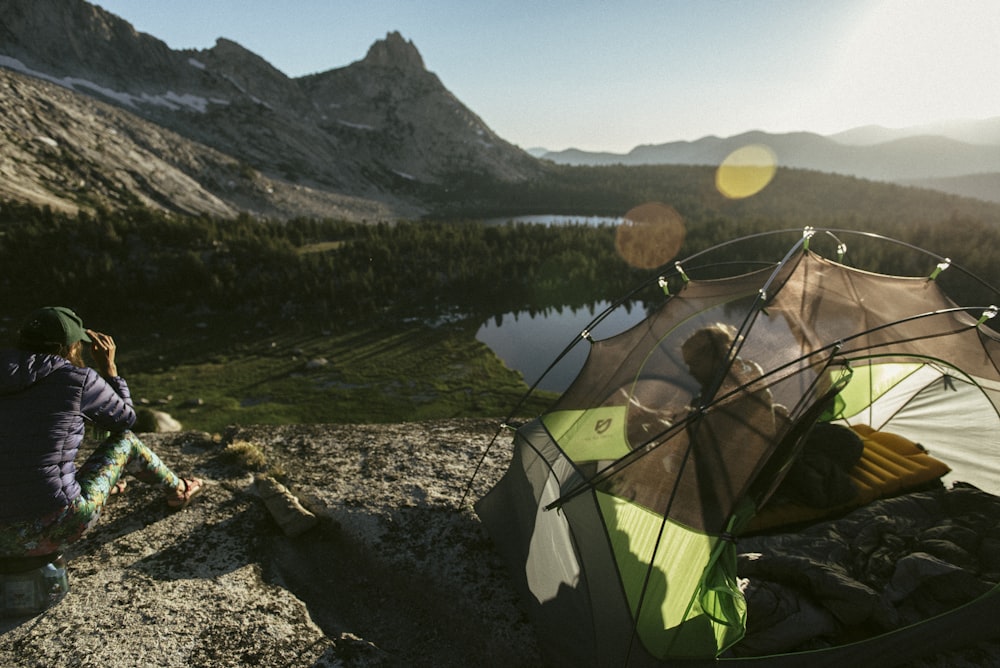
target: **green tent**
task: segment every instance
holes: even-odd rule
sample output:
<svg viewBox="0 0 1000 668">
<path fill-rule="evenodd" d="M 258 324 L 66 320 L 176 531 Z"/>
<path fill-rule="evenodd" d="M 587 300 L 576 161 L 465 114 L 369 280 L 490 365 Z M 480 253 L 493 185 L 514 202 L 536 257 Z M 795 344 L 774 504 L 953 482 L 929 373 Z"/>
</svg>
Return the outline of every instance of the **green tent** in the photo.
<svg viewBox="0 0 1000 668">
<path fill-rule="evenodd" d="M 505 475 L 475 506 L 521 591 L 550 664 L 572 666 L 638 666 L 709 662 L 761 664 L 738 651 L 753 617 L 737 567 L 743 535 L 758 529 L 767 509 L 778 503 L 819 423 L 862 429 L 916 443 L 947 466 L 917 481 L 944 486 L 957 479 L 989 493 L 1000 493 L 1000 336 L 987 326 L 995 307 L 959 307 L 944 294 L 934 271 L 914 279 L 862 271 L 823 257 L 808 248 L 815 232 L 809 228 L 780 262 L 732 277 L 689 279 L 686 259 L 657 279 L 660 285 L 680 284 L 638 325 L 603 340 L 584 335 L 591 348 L 580 374 L 549 411 L 516 429 L 513 458 Z M 982 622 L 1000 609 L 1000 590 L 993 586 L 952 614 L 825 647 L 807 647 L 809 665 L 835 665 L 878 658 L 883 666 L 941 645 L 941 635 L 963 645 L 997 630 Z M 768 665 L 803 665 L 800 650 L 779 650 L 767 655 Z M 890 497 L 918 484 L 896 480 L 873 495 Z"/>
</svg>

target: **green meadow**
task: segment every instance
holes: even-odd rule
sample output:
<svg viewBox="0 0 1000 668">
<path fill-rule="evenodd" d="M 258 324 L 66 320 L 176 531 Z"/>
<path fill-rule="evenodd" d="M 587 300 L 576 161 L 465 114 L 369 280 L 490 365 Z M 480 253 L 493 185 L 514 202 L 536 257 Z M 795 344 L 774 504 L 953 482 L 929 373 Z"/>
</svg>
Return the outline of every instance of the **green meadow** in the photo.
<svg viewBox="0 0 1000 668">
<path fill-rule="evenodd" d="M 217 433 L 230 424 L 393 422 L 460 417 L 506 417 L 528 390 L 520 374 L 507 368 L 487 346 L 475 340 L 475 327 L 468 325 L 427 326 L 417 323 L 383 327 L 361 327 L 347 331 L 262 332 L 250 329 L 235 336 L 222 320 L 196 328 L 185 337 L 179 330 L 153 338 L 139 330 L 119 338 L 122 375 L 128 379 L 137 404 L 169 413 L 188 428 Z M 538 392 L 523 406 L 521 415 L 538 414 L 554 396 Z"/>
</svg>

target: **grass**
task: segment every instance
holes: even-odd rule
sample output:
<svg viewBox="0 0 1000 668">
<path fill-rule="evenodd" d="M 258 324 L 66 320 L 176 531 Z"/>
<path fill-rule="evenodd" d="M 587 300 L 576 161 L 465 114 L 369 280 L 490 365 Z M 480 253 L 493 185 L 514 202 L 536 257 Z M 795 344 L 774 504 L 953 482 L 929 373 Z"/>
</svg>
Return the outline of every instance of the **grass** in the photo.
<svg viewBox="0 0 1000 668">
<path fill-rule="evenodd" d="M 135 330 L 136 334 L 119 338 L 120 373 L 128 380 L 135 401 L 169 413 L 189 429 L 217 432 L 232 424 L 343 423 L 383 423 L 459 417 L 506 417 L 528 389 L 520 374 L 507 368 L 488 347 L 475 339 L 475 329 L 468 322 L 436 327 L 415 323 L 388 327 L 368 326 L 339 333 L 297 325 L 279 331 L 261 326 L 240 326 L 221 318 L 182 328 L 169 325 L 159 332 Z M 530 399 L 519 415 L 538 414 L 555 396 L 544 393 Z"/>
<path fill-rule="evenodd" d="M 297 251 L 301 255 L 313 253 L 320 253 L 338 249 L 346 243 L 342 241 L 327 241 L 325 242 L 319 242 L 298 247 Z"/>
</svg>

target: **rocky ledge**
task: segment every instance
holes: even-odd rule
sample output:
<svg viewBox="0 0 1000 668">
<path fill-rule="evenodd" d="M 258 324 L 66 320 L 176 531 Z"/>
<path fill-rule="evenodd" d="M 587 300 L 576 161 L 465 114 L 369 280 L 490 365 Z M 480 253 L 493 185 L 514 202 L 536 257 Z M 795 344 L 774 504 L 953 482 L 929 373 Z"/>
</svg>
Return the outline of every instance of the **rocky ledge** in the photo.
<svg viewBox="0 0 1000 668">
<path fill-rule="evenodd" d="M 107 668 L 221 666 L 540 666 L 534 631 L 521 612 L 503 566 L 471 506 L 502 474 L 510 458 L 510 437 L 497 438 L 475 479 L 472 472 L 493 438 L 497 423 L 483 420 L 452 420 L 398 425 L 332 425 L 235 427 L 222 437 L 190 432 L 140 435 L 177 471 L 205 478 L 207 490 L 185 511 L 168 514 L 161 494 L 133 480 L 125 492 L 111 500 L 98 527 L 68 552 L 71 592 L 63 601 L 38 617 L 0 620 L 0 665 L 13 667 L 64 665 Z"/>
</svg>

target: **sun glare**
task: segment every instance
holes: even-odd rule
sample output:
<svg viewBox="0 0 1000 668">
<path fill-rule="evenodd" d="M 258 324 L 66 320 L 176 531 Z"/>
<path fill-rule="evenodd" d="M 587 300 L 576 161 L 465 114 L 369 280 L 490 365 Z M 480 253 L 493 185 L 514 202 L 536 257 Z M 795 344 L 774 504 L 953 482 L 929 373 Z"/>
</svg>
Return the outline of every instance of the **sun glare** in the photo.
<svg viewBox="0 0 1000 668">
<path fill-rule="evenodd" d="M 842 111 L 845 116 L 841 125 L 846 128 L 864 116 L 872 122 L 892 127 L 903 127 L 941 120 L 994 117 L 1000 112 L 1000 88 L 982 84 L 1000 77 L 1000 2 L 968 0 L 933 1 L 886 0 L 868 10 L 838 51 L 825 97 L 827 104 Z"/>
</svg>

